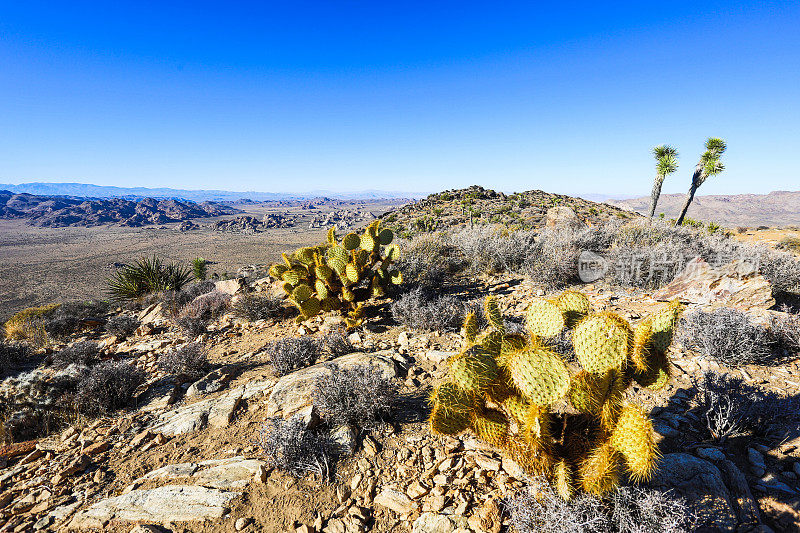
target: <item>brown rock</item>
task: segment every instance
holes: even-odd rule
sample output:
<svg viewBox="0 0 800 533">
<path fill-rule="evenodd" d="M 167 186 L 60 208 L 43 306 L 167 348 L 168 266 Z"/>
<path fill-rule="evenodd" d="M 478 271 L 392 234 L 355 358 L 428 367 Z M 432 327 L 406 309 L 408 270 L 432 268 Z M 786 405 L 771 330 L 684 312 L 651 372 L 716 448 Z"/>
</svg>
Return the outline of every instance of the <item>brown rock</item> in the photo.
<svg viewBox="0 0 800 533">
<path fill-rule="evenodd" d="M 718 268 L 713 268 L 705 261 L 699 257 L 690 261 L 682 272 L 670 283 L 652 295 L 656 300 L 669 301 L 677 298 L 683 302 L 696 304 L 735 307 L 742 310 L 767 309 L 775 305 L 775 301 L 772 297 L 772 288 L 769 282 L 759 274 L 752 264 L 738 260 Z"/>
<path fill-rule="evenodd" d="M 585 226 L 584 222 L 578 218 L 574 211 L 570 208 L 565 206 L 556 206 L 548 209 L 545 220 L 545 226 L 550 227 L 564 227 L 579 228 Z"/>
<path fill-rule="evenodd" d="M 500 533 L 502 525 L 502 519 L 500 509 L 494 498 L 490 498 L 486 502 L 475 514 L 468 519 L 468 524 L 473 530 L 482 531 L 489 533 Z"/>
<path fill-rule="evenodd" d="M 37 441 L 35 440 L 29 440 L 31 441 L 26 441 L 7 445 L 0 447 L 0 459 L 6 460 L 23 455 L 29 454 L 35 450 Z"/>
<path fill-rule="evenodd" d="M 374 503 L 388 508 L 399 514 L 407 514 L 417 509 L 417 505 L 406 495 L 396 490 L 390 489 L 385 489 L 374 498 Z"/>
<path fill-rule="evenodd" d="M 52 480 L 52 485 L 58 485 L 65 479 L 76 473 L 84 470 L 91 462 L 90 458 L 86 455 L 81 455 L 74 460 L 61 471 L 54 476 Z"/>
<path fill-rule="evenodd" d="M 154 435 L 148 428 L 138 434 L 131 440 L 130 445 L 133 447 L 137 447 L 144 442 L 152 438 Z"/>
<path fill-rule="evenodd" d="M 102 441 L 90 445 L 83 450 L 83 454 L 90 456 L 96 455 L 103 452 L 108 450 L 111 446 L 110 442 L 106 441 Z"/>
</svg>

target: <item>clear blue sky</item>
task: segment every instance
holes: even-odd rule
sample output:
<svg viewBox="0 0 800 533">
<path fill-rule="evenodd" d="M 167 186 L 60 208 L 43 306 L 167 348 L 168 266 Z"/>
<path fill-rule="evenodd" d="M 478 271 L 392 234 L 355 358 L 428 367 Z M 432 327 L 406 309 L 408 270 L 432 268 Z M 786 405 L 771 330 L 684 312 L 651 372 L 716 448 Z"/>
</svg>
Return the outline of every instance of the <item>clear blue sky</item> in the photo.
<svg viewBox="0 0 800 533">
<path fill-rule="evenodd" d="M 0 182 L 71 181 L 109 185 L 301 192 L 314 189 L 431 191 L 477 184 L 508 191 L 536 188 L 568 193 L 648 194 L 654 170 L 650 147 L 671 142 L 681 151 L 681 169 L 666 182 L 664 192 L 685 192 L 704 138 L 713 135 L 728 140 L 727 171 L 707 183 L 700 193 L 766 192 L 778 189 L 800 189 L 800 2 L 638 2 L 609 6 L 602 2 L 519 2 L 153 2 L 49 2 L 0 0 Z"/>
</svg>

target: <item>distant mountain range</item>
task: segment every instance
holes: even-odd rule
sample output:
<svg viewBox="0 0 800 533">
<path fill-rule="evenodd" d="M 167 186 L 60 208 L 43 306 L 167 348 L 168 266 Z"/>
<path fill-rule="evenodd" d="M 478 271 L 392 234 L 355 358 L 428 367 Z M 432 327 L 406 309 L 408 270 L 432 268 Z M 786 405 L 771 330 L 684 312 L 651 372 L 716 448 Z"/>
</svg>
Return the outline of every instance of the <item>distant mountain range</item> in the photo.
<svg viewBox="0 0 800 533">
<path fill-rule="evenodd" d="M 44 227 L 91 226 L 110 224 L 133 227 L 180 221 L 184 222 L 192 219 L 234 214 L 240 211 L 230 206 L 213 202 L 197 203 L 189 200 L 147 198 L 136 200 L 120 198 L 92 199 L 61 196 L 34 195 L 26 193 L 16 193 L 0 188 L 0 219 L 26 219 L 29 224 Z"/>
<path fill-rule="evenodd" d="M 255 201 L 272 201 L 299 200 L 323 197 L 343 199 L 376 199 L 380 198 L 399 199 L 411 199 L 423 197 L 428 193 L 418 193 L 369 190 L 354 192 L 337 192 L 322 190 L 303 193 L 276 193 L 249 191 L 243 192 L 219 190 L 188 190 L 184 189 L 106 186 L 77 183 L 53 183 L 33 182 L 15 185 L 11 184 L 0 184 L 0 189 L 18 193 L 26 193 L 45 196 L 67 196 L 85 198 L 124 198 L 128 199 L 159 198 L 182 199 L 196 202 L 209 201 L 220 202 L 247 199 Z"/>
<path fill-rule="evenodd" d="M 696 196 L 688 211 L 687 216 L 694 219 L 713 222 L 729 226 L 760 226 L 793 226 L 800 225 L 800 191 L 774 191 L 766 194 L 712 195 Z M 662 194 L 657 205 L 656 214 L 664 213 L 667 218 L 676 218 L 686 199 L 686 194 Z M 650 203 L 650 196 L 624 200 L 606 200 L 607 203 L 644 214 L 648 214 Z"/>
</svg>

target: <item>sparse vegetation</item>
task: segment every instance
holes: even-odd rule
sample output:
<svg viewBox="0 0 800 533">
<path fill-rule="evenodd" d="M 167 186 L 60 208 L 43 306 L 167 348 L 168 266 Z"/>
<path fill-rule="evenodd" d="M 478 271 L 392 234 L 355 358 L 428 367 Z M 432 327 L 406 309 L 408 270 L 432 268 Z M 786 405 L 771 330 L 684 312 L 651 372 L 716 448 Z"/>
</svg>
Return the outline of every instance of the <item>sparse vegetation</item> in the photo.
<svg viewBox="0 0 800 533">
<path fill-rule="evenodd" d="M 43 346 L 46 342 L 45 319 L 53 314 L 60 304 L 50 304 L 48 305 L 25 309 L 15 314 L 4 324 L 5 334 L 6 338 L 12 340 L 31 340 L 35 346 Z M 43 341 L 40 337 L 44 337 Z"/>
<path fill-rule="evenodd" d="M 298 369 L 306 367 L 315 363 L 320 355 L 320 348 L 318 342 L 311 337 L 307 336 L 301 337 L 287 337 L 274 342 L 267 346 L 266 351 L 269 355 L 276 373 L 282 376 L 290 373 Z"/>
<path fill-rule="evenodd" d="M 135 317 L 130 315 L 122 314 L 111 318 L 106 322 L 105 331 L 117 337 L 118 339 L 123 340 L 133 334 L 140 325 L 140 321 Z"/>
<path fill-rule="evenodd" d="M 205 347 L 200 343 L 187 343 L 176 349 L 168 352 L 161 357 L 158 362 L 158 366 L 164 373 L 172 376 L 181 381 L 192 381 L 198 379 L 207 373 L 210 368 Z"/>
<path fill-rule="evenodd" d="M 85 413 L 95 415 L 108 413 L 126 406 L 130 403 L 135 392 L 145 380 L 146 376 L 143 371 L 127 363 L 119 361 L 106 361 L 92 368 L 79 384 L 76 400 L 80 410 Z"/>
<path fill-rule="evenodd" d="M 347 425 L 359 431 L 375 427 L 381 422 L 386 421 L 391 413 L 398 394 L 398 385 L 385 377 L 379 368 L 369 364 L 352 366 L 344 368 L 331 364 L 331 373 L 317 380 L 313 393 L 314 403 L 322 418 L 332 427 Z"/>
<path fill-rule="evenodd" d="M 152 293 L 166 291 L 179 291 L 192 280 L 192 271 L 176 263 L 165 263 L 159 258 L 154 256 L 150 258 L 144 257 L 131 264 L 126 264 L 114 273 L 107 283 L 109 296 L 116 300 L 135 300 Z"/>
<path fill-rule="evenodd" d="M 283 306 L 283 300 L 280 298 L 254 293 L 256 294 L 246 294 L 238 297 L 232 305 L 232 314 L 238 318 L 250 321 L 265 320 L 282 318 L 285 314 L 285 309 Z"/>
<path fill-rule="evenodd" d="M 507 502 L 506 508 L 510 515 L 512 525 L 518 533 L 680 533 L 692 531 L 694 518 L 686 503 L 682 499 L 657 491 L 634 487 L 618 487 L 606 498 L 602 499 L 588 494 L 581 494 L 568 501 L 563 500 L 543 478 L 535 478 L 529 487 Z"/>
<path fill-rule="evenodd" d="M 257 443 L 261 448 L 268 462 L 273 466 L 296 477 L 303 477 L 310 473 L 318 475 L 322 480 L 327 480 L 331 476 L 332 465 L 336 459 L 336 446 L 324 429 L 307 429 L 307 425 L 300 415 L 286 420 L 279 418 L 268 419 L 261 433 Z"/>
<path fill-rule="evenodd" d="M 465 304 L 454 296 L 437 296 L 422 289 L 417 288 L 401 296 L 392 305 L 391 309 L 394 319 L 399 323 L 414 329 L 426 331 L 457 331 L 465 314 Z"/>
<path fill-rule="evenodd" d="M 178 317 L 183 307 L 201 295 L 214 291 L 217 286 L 211 281 L 205 281 L 189 285 L 178 291 L 165 291 L 157 296 L 154 300 L 159 301 L 164 305 L 166 314 L 174 318 Z"/>
<path fill-rule="evenodd" d="M 354 352 L 355 349 L 349 340 L 344 330 L 339 328 L 331 330 L 319 338 L 318 343 L 322 350 L 334 357 L 336 357 Z"/>
<path fill-rule="evenodd" d="M 206 331 L 209 322 L 218 318 L 230 307 L 231 297 L 229 294 L 214 290 L 200 295 L 182 307 L 179 313 L 176 321 L 179 327 L 188 335 L 195 337 Z"/>
<path fill-rule="evenodd" d="M 97 364 L 100 360 L 100 348 L 97 342 L 93 341 L 81 341 L 69 345 L 55 353 L 52 358 L 52 364 L 54 368 L 62 369 L 74 364 L 75 365 L 87 367 Z"/>
<path fill-rule="evenodd" d="M 773 346 L 773 339 L 767 328 L 752 322 L 747 313 L 732 308 L 722 307 L 709 312 L 699 310 L 685 316 L 680 327 L 679 341 L 685 348 L 690 348 L 732 367 L 737 367 L 748 364 L 763 364 L 771 362 L 774 353 Z"/>
<path fill-rule="evenodd" d="M 788 436 L 787 428 L 795 427 L 800 420 L 800 397 L 783 395 L 747 384 L 741 378 L 707 371 L 695 385 L 697 390 L 693 400 L 701 423 L 701 430 L 714 440 L 721 443 L 732 437 L 743 435 L 749 435 L 780 440 Z"/>
<path fill-rule="evenodd" d="M 800 253 L 800 237 L 792 236 L 787 236 L 782 238 L 777 247 L 780 249 L 796 253 Z"/>
<path fill-rule="evenodd" d="M 22 342 L 8 341 L 0 339 L 0 377 L 4 376 L 24 363 L 30 356 L 30 350 L 28 346 Z"/>
</svg>

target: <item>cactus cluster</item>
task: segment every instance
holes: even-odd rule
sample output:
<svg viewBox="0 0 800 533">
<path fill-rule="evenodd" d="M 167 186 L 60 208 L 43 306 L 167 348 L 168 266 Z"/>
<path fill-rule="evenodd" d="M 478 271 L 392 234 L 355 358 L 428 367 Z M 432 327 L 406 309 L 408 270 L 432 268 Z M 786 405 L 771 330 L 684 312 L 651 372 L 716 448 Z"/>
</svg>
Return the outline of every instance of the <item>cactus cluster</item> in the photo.
<svg viewBox="0 0 800 533">
<path fill-rule="evenodd" d="M 651 421 L 641 407 L 625 402 L 624 391 L 635 381 L 643 386 L 655 389 L 665 386 L 670 376 L 667 353 L 682 307 L 677 301 L 632 327 L 624 318 L 609 312 L 592 314 L 587 297 L 578 291 L 567 291 L 554 300 L 535 299 L 526 312 L 526 323 L 531 336 L 507 332 L 496 299 L 487 297 L 484 306 L 489 328 L 479 333 L 475 313 L 466 316 L 463 333 L 466 340 L 463 351 L 448 360 L 449 372 L 446 380 L 435 388 L 431 396 L 430 428 L 435 434 L 456 435 L 468 429 L 489 444 L 506 450 L 528 473 L 547 475 L 562 498 L 569 499 L 576 489 L 599 495 L 615 487 L 624 467 L 632 480 L 649 479 L 658 457 Z M 569 364 L 542 343 L 541 338 L 558 334 L 566 327 L 573 327 L 572 338 L 579 365 Z"/>
<path fill-rule="evenodd" d="M 363 319 L 363 302 L 373 297 L 383 297 L 391 285 L 402 283 L 402 274 L 392 265 L 399 257 L 399 247 L 392 243 L 394 236 L 390 229 L 382 229 L 379 220 L 370 224 L 361 235 L 352 232 L 346 234 L 339 242 L 333 227 L 328 231 L 327 242 L 318 246 L 300 248 L 292 254 L 282 254 L 284 262 L 270 266 L 269 275 L 283 283 L 283 288 L 291 301 L 299 310 L 298 323 L 308 319 L 322 312 L 339 310 L 344 314 L 347 327 L 358 326 Z"/>
</svg>

